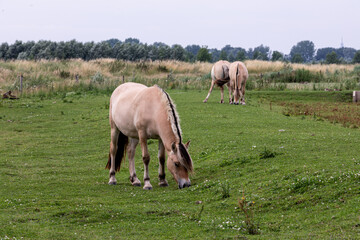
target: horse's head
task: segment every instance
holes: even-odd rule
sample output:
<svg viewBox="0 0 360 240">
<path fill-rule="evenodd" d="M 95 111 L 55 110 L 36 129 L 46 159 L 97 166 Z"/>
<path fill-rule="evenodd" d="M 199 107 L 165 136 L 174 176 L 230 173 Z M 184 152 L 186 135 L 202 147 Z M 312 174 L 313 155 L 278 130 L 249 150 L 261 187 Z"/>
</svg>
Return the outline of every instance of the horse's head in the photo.
<svg viewBox="0 0 360 240">
<path fill-rule="evenodd" d="M 187 150 L 190 143 L 190 141 L 185 144 L 181 143 L 181 142 L 177 144 L 175 142 L 172 144 L 170 153 L 168 153 L 167 166 L 169 171 L 170 171 L 174 178 L 177 182 L 180 189 L 185 188 L 183 187 L 188 187 L 191 185 L 190 182 L 189 175 L 193 170 L 192 160 Z"/>
</svg>

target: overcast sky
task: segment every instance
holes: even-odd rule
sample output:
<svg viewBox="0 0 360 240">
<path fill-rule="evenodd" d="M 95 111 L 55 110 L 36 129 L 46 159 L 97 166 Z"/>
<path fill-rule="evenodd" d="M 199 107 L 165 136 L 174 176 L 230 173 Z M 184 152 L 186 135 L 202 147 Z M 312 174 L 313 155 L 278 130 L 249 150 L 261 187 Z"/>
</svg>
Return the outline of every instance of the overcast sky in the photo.
<svg viewBox="0 0 360 240">
<path fill-rule="evenodd" d="M 220 49 L 229 43 L 232 47 L 253 48 L 261 44 L 284 53 L 289 53 L 293 45 L 303 40 L 309 40 L 314 42 L 316 48 L 329 47 L 340 48 L 342 39 L 345 46 L 360 49 L 360 1 L 356 0 L 271 0 L 250 0 L 246 1 L 238 0 L 183 0 L 179 1 L 165 0 L 30 0 L 0 0 L 0 43 L 6 42 L 11 44 L 18 40 L 25 41 L 34 40 L 68 41 L 74 39 L 81 42 L 98 41 L 116 38 L 122 41 L 129 37 L 136 38 L 145 43 L 163 42 L 169 45 L 179 44 L 185 47 L 191 44 Z"/>
</svg>

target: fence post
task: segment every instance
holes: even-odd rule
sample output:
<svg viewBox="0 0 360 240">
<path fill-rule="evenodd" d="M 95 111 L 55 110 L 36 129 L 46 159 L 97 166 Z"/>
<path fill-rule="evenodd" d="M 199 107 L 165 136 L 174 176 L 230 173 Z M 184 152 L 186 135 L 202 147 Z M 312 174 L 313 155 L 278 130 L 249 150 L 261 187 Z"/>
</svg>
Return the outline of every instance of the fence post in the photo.
<svg viewBox="0 0 360 240">
<path fill-rule="evenodd" d="M 125 78 L 123 74 L 122 77 L 122 83 L 125 83 Z"/>
<path fill-rule="evenodd" d="M 76 83 L 80 82 L 79 81 L 79 75 L 77 74 L 75 75 Z"/>
<path fill-rule="evenodd" d="M 360 102 L 360 91 L 353 91 L 353 102 Z"/>
<path fill-rule="evenodd" d="M 20 93 L 22 93 L 23 83 L 23 76 L 24 75 L 20 74 Z"/>
<path fill-rule="evenodd" d="M 360 102 L 360 91 L 353 91 L 353 102 Z"/>
</svg>

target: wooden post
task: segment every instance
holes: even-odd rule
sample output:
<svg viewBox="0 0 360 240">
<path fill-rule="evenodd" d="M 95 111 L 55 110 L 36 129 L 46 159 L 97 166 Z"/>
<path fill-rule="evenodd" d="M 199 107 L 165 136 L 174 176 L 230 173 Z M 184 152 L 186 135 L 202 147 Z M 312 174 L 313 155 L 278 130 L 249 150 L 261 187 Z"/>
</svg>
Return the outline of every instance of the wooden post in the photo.
<svg viewBox="0 0 360 240">
<path fill-rule="evenodd" d="M 23 81 L 23 76 L 21 73 L 20 78 L 20 93 L 22 93 Z"/>
<path fill-rule="evenodd" d="M 76 81 L 77 84 L 79 81 L 79 75 L 77 74 L 75 75 Z"/>
<path fill-rule="evenodd" d="M 353 102 L 360 102 L 360 91 L 353 91 Z"/>
<path fill-rule="evenodd" d="M 122 83 L 125 83 L 125 78 L 123 74 L 122 77 Z"/>
</svg>

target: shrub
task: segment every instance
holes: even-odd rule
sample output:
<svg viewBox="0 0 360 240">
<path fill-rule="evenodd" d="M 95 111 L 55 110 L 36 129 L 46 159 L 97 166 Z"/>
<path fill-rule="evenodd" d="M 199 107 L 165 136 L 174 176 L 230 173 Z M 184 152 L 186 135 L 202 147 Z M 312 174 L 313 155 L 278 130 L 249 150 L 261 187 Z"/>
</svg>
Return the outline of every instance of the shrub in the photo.
<svg viewBox="0 0 360 240">
<path fill-rule="evenodd" d="M 158 65 L 157 69 L 159 73 L 160 72 L 169 72 L 169 71 L 165 65 Z"/>
<path fill-rule="evenodd" d="M 312 75 L 309 70 L 301 69 L 297 69 L 295 72 L 295 77 L 294 82 L 310 82 L 312 78 Z"/>
<path fill-rule="evenodd" d="M 119 72 L 125 68 L 126 66 L 126 64 L 122 61 L 114 61 L 110 63 L 109 69 L 110 73 L 114 73 Z"/>
<path fill-rule="evenodd" d="M 230 186 L 228 182 L 220 184 L 220 192 L 223 200 L 224 199 L 230 197 Z"/>
<path fill-rule="evenodd" d="M 253 81 L 249 79 L 248 79 L 246 83 L 246 90 L 251 90 L 255 89 L 255 85 L 254 81 Z"/>
<path fill-rule="evenodd" d="M 138 69 L 142 71 L 146 71 L 145 72 L 149 69 L 149 65 L 144 61 L 140 61 L 140 62 L 136 64 L 136 69 Z"/>
<path fill-rule="evenodd" d="M 351 90 L 356 88 L 358 83 L 356 80 L 350 79 L 346 79 L 344 82 L 344 86 L 346 90 Z"/>
<path fill-rule="evenodd" d="M 70 77 L 70 72 L 62 70 L 61 70 L 59 74 L 60 77 L 64 79 L 65 79 Z"/>
<path fill-rule="evenodd" d="M 276 152 L 269 150 L 265 147 L 265 148 L 261 153 L 260 151 L 259 157 L 260 155 L 260 159 L 274 158 L 277 154 Z"/>
<path fill-rule="evenodd" d="M 360 75 L 360 65 L 358 65 L 354 67 L 353 72 L 356 74 Z"/>
<path fill-rule="evenodd" d="M 105 78 L 102 74 L 101 72 L 97 72 L 93 77 L 92 75 L 91 82 L 91 83 L 96 84 L 101 84 L 105 82 Z"/>
</svg>

